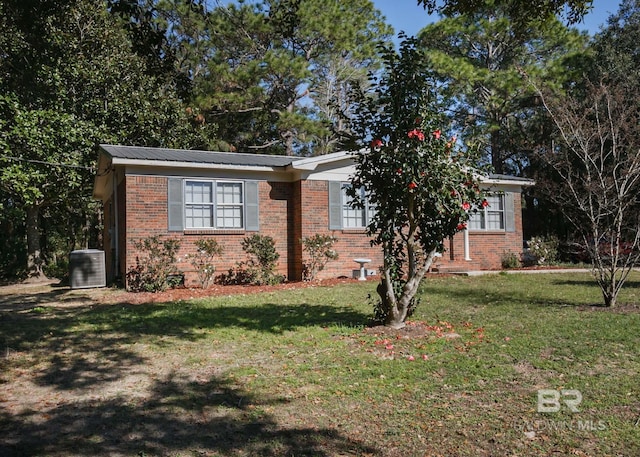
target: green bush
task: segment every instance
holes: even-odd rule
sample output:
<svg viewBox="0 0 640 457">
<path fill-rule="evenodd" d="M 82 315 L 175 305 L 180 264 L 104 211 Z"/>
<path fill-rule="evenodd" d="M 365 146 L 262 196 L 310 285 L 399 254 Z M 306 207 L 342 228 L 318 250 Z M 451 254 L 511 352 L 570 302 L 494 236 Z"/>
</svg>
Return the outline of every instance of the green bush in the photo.
<svg viewBox="0 0 640 457">
<path fill-rule="evenodd" d="M 510 251 L 504 251 L 501 257 L 501 262 L 502 268 L 507 269 L 515 269 L 521 267 L 521 263 L 518 255 Z"/>
<path fill-rule="evenodd" d="M 217 242 L 215 239 L 198 239 L 195 243 L 196 247 L 196 251 L 194 254 L 185 256 L 186 259 L 190 260 L 191 265 L 195 268 L 199 283 L 203 289 L 208 288 L 213 281 L 215 273 L 215 266 L 213 262 L 214 258 L 220 255 L 223 251 L 222 247 Z"/>
<path fill-rule="evenodd" d="M 301 240 L 305 252 L 307 252 L 309 258 L 304 265 L 304 280 L 311 281 L 315 280 L 318 273 L 324 269 L 327 263 L 331 260 L 336 260 L 339 254 L 333 249 L 333 245 L 337 242 L 337 238 L 330 235 L 324 235 L 316 234 L 310 237 L 307 237 Z"/>
<path fill-rule="evenodd" d="M 136 266 L 131 268 L 127 273 L 127 290 L 135 292 L 158 292 L 166 290 L 172 284 L 174 279 L 179 276 L 179 272 L 175 264 L 176 260 L 176 254 L 180 246 L 179 240 L 173 239 L 160 240 L 159 236 L 152 236 L 135 242 L 134 243 L 135 248 L 140 251 L 140 255 L 136 259 Z"/>
<path fill-rule="evenodd" d="M 69 257 L 64 255 L 56 256 L 56 257 L 44 265 L 43 270 L 45 274 L 48 278 L 54 278 L 58 279 L 63 283 L 69 283 Z"/>
<path fill-rule="evenodd" d="M 227 274 L 221 276 L 220 280 L 224 284 L 243 284 L 266 285 L 278 284 L 284 282 L 284 276 L 275 273 L 277 262 L 280 256 L 275 249 L 275 242 L 271 236 L 255 234 L 242 240 L 242 248 L 250 256 L 246 261 L 238 263 L 236 267 L 229 270 Z"/>
</svg>

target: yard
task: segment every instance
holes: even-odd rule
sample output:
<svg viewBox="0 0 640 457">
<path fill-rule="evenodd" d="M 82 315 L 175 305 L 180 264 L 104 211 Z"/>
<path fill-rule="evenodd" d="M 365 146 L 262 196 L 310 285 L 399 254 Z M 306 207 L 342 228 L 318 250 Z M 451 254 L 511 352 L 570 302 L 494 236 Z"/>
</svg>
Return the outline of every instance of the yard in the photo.
<svg viewBox="0 0 640 457">
<path fill-rule="evenodd" d="M 253 293 L 227 289 L 211 297 L 197 297 L 197 291 L 185 291 L 168 302 L 150 302 L 150 295 L 135 295 L 112 289 L 74 290 L 45 286 L 0 288 L 0 455 L 193 456 L 635 456 L 640 454 L 640 273 L 633 276 L 620 298 L 620 307 L 611 311 L 593 306 L 601 301 L 600 293 L 587 274 L 496 275 L 480 277 L 430 276 L 423 282 L 418 310 L 405 330 L 396 332 L 366 326 L 372 307 L 366 296 L 375 293 L 376 282 L 343 281 L 326 286 L 289 287 Z"/>
</svg>

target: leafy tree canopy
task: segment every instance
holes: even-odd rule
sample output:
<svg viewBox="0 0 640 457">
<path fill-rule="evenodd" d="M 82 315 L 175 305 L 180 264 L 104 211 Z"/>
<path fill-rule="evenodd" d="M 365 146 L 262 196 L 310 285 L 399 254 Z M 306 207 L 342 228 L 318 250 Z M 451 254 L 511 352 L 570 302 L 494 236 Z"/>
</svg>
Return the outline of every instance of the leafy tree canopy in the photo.
<svg viewBox="0 0 640 457">
<path fill-rule="evenodd" d="M 474 12 L 445 18 L 424 28 L 420 33 L 421 43 L 425 50 L 443 88 L 451 118 L 464 139 L 480 145 L 487 163 L 491 164 L 496 172 L 522 175 L 529 162 L 528 157 L 541 140 L 540 129 L 544 128 L 540 102 L 532 87 L 522 77 L 523 73 L 542 78 L 548 84 L 560 89 L 568 82 L 581 76 L 582 66 L 578 64 L 585 52 L 588 37 L 562 25 L 555 17 L 544 23 L 535 23 L 519 28 L 509 19 L 505 10 L 491 6 L 493 2 L 484 2 Z"/>
<path fill-rule="evenodd" d="M 335 139 L 333 131 L 340 128 L 335 115 L 330 108 L 331 104 L 340 102 L 341 89 L 348 79 L 360 78 L 376 65 L 375 44 L 389 38 L 390 28 L 369 0 L 359 0 L 350 2 L 315 0 L 300 1 L 286 0 L 267 0 L 260 3 L 242 3 L 216 7 L 206 15 L 204 27 L 184 27 L 175 39 L 198 43 L 192 54 L 184 56 L 183 63 L 194 76 L 194 103 L 207 120 L 213 120 L 219 127 L 219 136 L 235 149 L 263 152 L 291 154 L 307 154 L 318 145 L 327 153 Z M 345 71 L 346 63 L 351 71 Z"/>
<path fill-rule="evenodd" d="M 518 25 L 530 24 L 536 22 L 544 22 L 552 16 L 560 16 L 565 18 L 569 24 L 578 23 L 591 8 L 593 0 L 533 0 L 529 1 L 511 0 L 492 0 L 492 6 L 505 11 L 509 17 Z M 484 2 L 476 0 L 417 0 L 418 5 L 423 5 L 430 14 L 437 11 L 444 15 L 451 16 L 459 14 L 475 13 Z"/>
<path fill-rule="evenodd" d="M 78 217 L 77 223 L 86 225 L 90 214 L 96 214 L 89 206 L 96 156 L 95 145 L 100 142 L 180 147 L 204 143 L 201 130 L 190 123 L 177 94 L 173 80 L 159 77 L 146 65 L 146 60 L 135 53 L 122 20 L 106 11 L 106 3 L 83 0 L 24 2 L 8 0 L 0 4 L 0 43 L 4 45 L 0 68 L 0 105 L 3 127 L 0 133 L 0 188 L 3 204 L 22 207 L 24 220 L 14 222 L 26 225 L 29 275 L 41 277 L 44 260 L 40 247 L 44 219 L 51 234 L 59 225 L 61 234 L 68 230 L 68 219 Z"/>
</svg>

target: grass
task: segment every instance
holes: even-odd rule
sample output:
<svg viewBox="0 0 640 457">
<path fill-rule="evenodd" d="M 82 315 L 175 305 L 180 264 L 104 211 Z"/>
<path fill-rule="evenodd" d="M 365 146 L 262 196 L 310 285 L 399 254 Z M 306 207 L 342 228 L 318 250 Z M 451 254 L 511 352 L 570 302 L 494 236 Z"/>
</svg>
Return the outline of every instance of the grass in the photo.
<svg viewBox="0 0 640 457">
<path fill-rule="evenodd" d="M 0 340 L 7 348 L 0 362 L 0 455 L 190 455 L 445 456 L 549 455 L 614 456 L 640 455 L 640 332 L 640 275 L 633 276 L 620 297 L 621 310 L 605 310 L 591 306 L 602 301 L 598 290 L 587 274 L 507 274 L 481 277 L 427 277 L 420 289 L 420 305 L 407 332 L 398 335 L 365 327 L 372 309 L 366 297 L 375 292 L 374 282 L 144 305 L 122 303 L 63 306 L 39 302 L 11 311 L 10 298 L 0 300 Z M 570 411 L 559 395 L 557 412 L 541 413 L 537 410 L 539 389 L 580 391 L 579 413 Z M 54 294 L 57 301 L 77 299 L 78 290 Z"/>
</svg>

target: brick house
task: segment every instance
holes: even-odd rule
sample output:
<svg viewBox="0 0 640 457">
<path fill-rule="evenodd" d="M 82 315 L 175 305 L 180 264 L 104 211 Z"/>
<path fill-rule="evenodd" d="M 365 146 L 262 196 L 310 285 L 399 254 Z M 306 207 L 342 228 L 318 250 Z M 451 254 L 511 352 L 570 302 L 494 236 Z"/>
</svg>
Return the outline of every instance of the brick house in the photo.
<svg viewBox="0 0 640 457">
<path fill-rule="evenodd" d="M 375 270 L 383 263 L 380 248 L 371 246 L 364 230 L 369 209 L 357 210 L 348 207 L 345 189 L 355 168 L 351 153 L 341 152 L 311 158 L 106 145 L 101 146 L 93 194 L 104 206 L 104 246 L 108 281 L 123 277 L 136 263 L 135 241 L 154 235 L 169 236 L 180 240 L 180 259 L 195 250 L 194 241 L 204 237 L 214 237 L 225 251 L 217 263 L 217 271 L 224 272 L 246 257 L 240 242 L 252 233 L 259 233 L 273 237 L 280 256 L 278 270 L 290 280 L 300 280 L 303 274 L 304 254 L 300 240 L 318 233 L 335 235 L 338 240 L 335 246 L 340 259 L 329 262 L 321 277 L 351 276 L 358 267 L 353 258 L 371 258 L 368 268 Z M 483 183 L 491 191 L 490 206 L 470 222 L 469 229 L 445 242 L 446 249 L 435 265 L 443 270 L 500 269 L 500 257 L 506 250 L 519 254 L 522 249 L 521 188 L 533 183 L 529 180 L 504 176 L 489 176 Z M 177 267 L 185 273 L 187 284 L 194 284 L 193 266 L 183 260 Z"/>
</svg>

